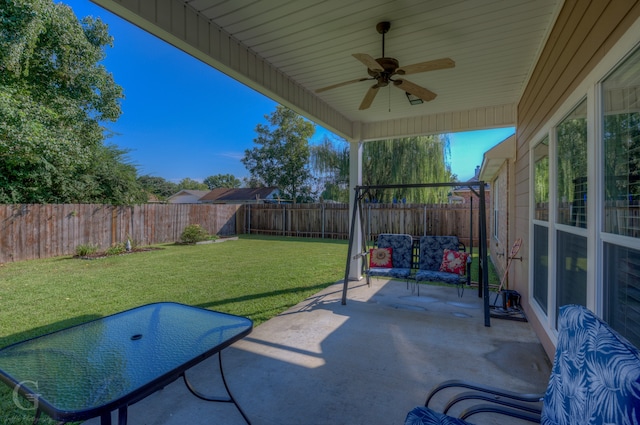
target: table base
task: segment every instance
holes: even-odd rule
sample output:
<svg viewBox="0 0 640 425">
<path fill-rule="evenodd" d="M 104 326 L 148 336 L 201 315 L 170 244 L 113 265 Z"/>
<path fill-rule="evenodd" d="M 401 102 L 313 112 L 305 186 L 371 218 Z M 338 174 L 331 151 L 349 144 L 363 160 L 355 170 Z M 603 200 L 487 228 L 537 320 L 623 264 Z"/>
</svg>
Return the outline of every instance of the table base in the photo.
<svg viewBox="0 0 640 425">
<path fill-rule="evenodd" d="M 225 377 L 222 362 L 222 357 L 220 351 L 218 354 L 219 363 L 219 367 L 220 373 L 227 395 L 226 397 L 210 396 L 200 392 L 197 390 L 195 388 L 188 379 L 185 372 L 182 376 L 186 386 L 192 394 L 201 399 L 207 401 L 216 402 L 233 403 L 247 424 L 250 425 L 252 424 L 244 412 L 234 398 L 229 388 Z"/>
</svg>

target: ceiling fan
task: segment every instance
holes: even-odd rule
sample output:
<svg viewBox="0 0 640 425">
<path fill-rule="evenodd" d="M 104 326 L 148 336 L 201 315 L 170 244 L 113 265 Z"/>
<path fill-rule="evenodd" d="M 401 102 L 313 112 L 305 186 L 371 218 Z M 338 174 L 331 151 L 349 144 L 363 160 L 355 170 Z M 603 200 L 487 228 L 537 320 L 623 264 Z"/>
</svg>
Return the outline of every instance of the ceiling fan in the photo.
<svg viewBox="0 0 640 425">
<path fill-rule="evenodd" d="M 370 80 L 377 80 L 376 84 L 370 87 L 360 105 L 359 109 L 364 110 L 370 107 L 379 89 L 387 86 L 391 83 L 396 87 L 401 89 L 410 94 L 425 101 L 431 101 L 437 96 L 436 93 L 402 78 L 391 78 L 397 76 L 402 76 L 412 74 L 455 67 L 455 62 L 449 58 L 445 58 L 418 63 L 401 67 L 397 59 L 390 57 L 385 57 L 385 34 L 390 30 L 390 22 L 381 22 L 376 25 L 376 29 L 378 33 L 382 34 L 382 57 L 375 59 L 370 55 L 363 53 L 356 53 L 352 55 L 365 65 L 370 76 L 340 83 L 318 89 L 314 92 L 318 93 L 344 86 L 353 83 Z"/>
</svg>

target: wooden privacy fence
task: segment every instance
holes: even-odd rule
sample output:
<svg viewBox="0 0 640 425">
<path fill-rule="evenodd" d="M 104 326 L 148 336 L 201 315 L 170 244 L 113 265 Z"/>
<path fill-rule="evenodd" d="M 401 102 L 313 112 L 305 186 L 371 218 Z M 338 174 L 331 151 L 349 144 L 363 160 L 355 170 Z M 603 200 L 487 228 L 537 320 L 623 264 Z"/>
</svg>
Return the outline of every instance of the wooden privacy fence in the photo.
<svg viewBox="0 0 640 425">
<path fill-rule="evenodd" d="M 381 233 L 407 233 L 415 236 L 428 235 L 455 235 L 465 244 L 469 246 L 470 230 L 470 215 L 473 214 L 474 237 L 474 246 L 478 246 L 478 231 L 479 213 L 478 204 L 474 203 L 473 212 L 468 204 L 366 204 L 363 209 L 364 229 L 369 239 Z M 247 205 L 244 212 L 245 218 L 244 233 L 272 235 L 348 239 L 350 212 L 347 204 L 263 204 L 261 205 Z"/>
<path fill-rule="evenodd" d="M 244 232 L 250 234 L 258 234 L 288 236 L 311 237 L 337 239 L 348 239 L 349 225 L 349 206 L 345 204 L 333 204 L 321 203 L 319 204 L 249 204 L 245 206 L 245 225 Z"/>
<path fill-rule="evenodd" d="M 199 224 L 212 234 L 227 235 L 241 233 L 338 239 L 348 239 L 351 213 L 347 204 L 260 204 L 244 205 L 166 204 L 149 204 L 133 206 L 117 206 L 88 204 L 0 205 L 0 263 L 73 254 L 78 245 L 91 244 L 104 249 L 129 239 L 140 245 L 174 242 L 179 240 L 184 227 L 190 224 Z M 454 235 L 469 246 L 470 226 L 469 214 L 473 214 L 474 232 L 474 246 L 478 245 L 478 210 L 475 203 L 473 213 L 468 205 L 442 204 L 433 205 L 415 204 L 367 204 L 363 209 L 364 228 L 369 240 L 381 233 L 407 233 L 415 236 L 428 235 Z"/>
<path fill-rule="evenodd" d="M 211 234 L 228 235 L 238 233 L 236 226 L 236 215 L 241 205 L 163 204 L 148 204 L 132 206 L 119 206 L 84 204 L 48 204 L 44 205 L 24 204 L 22 205 L 0 205 L 0 263 L 73 254 L 77 246 L 83 244 L 93 244 L 102 249 L 124 242 L 129 238 L 138 245 L 146 245 L 178 241 L 185 226 L 192 224 L 199 224 Z"/>
</svg>

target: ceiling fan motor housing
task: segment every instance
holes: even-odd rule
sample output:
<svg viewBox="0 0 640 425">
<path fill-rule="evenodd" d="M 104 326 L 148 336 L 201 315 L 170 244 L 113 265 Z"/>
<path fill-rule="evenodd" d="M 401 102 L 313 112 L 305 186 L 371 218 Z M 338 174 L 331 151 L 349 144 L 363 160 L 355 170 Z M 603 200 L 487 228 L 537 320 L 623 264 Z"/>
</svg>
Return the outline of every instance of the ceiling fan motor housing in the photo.
<svg viewBox="0 0 640 425">
<path fill-rule="evenodd" d="M 384 57 L 382 58 L 377 58 L 376 61 L 384 70 L 382 72 L 374 70 L 368 69 L 368 74 L 378 80 L 378 84 L 382 87 L 388 85 L 390 78 L 395 72 L 399 66 L 399 61 L 394 58 Z"/>
</svg>

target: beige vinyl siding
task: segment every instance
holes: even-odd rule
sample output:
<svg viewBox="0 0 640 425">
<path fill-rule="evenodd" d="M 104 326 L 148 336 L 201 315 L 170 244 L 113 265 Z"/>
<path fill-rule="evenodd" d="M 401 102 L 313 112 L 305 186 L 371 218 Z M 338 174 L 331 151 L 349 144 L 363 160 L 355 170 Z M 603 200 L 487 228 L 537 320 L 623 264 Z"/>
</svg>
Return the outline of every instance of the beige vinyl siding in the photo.
<svg viewBox="0 0 640 425">
<path fill-rule="evenodd" d="M 520 146 L 527 144 L 534 135 L 566 99 L 583 79 L 603 57 L 610 48 L 640 15 L 640 2 L 620 0 L 597 0 L 593 1 L 577 0 L 569 0 L 564 5 L 518 106 L 518 142 Z"/>
</svg>

